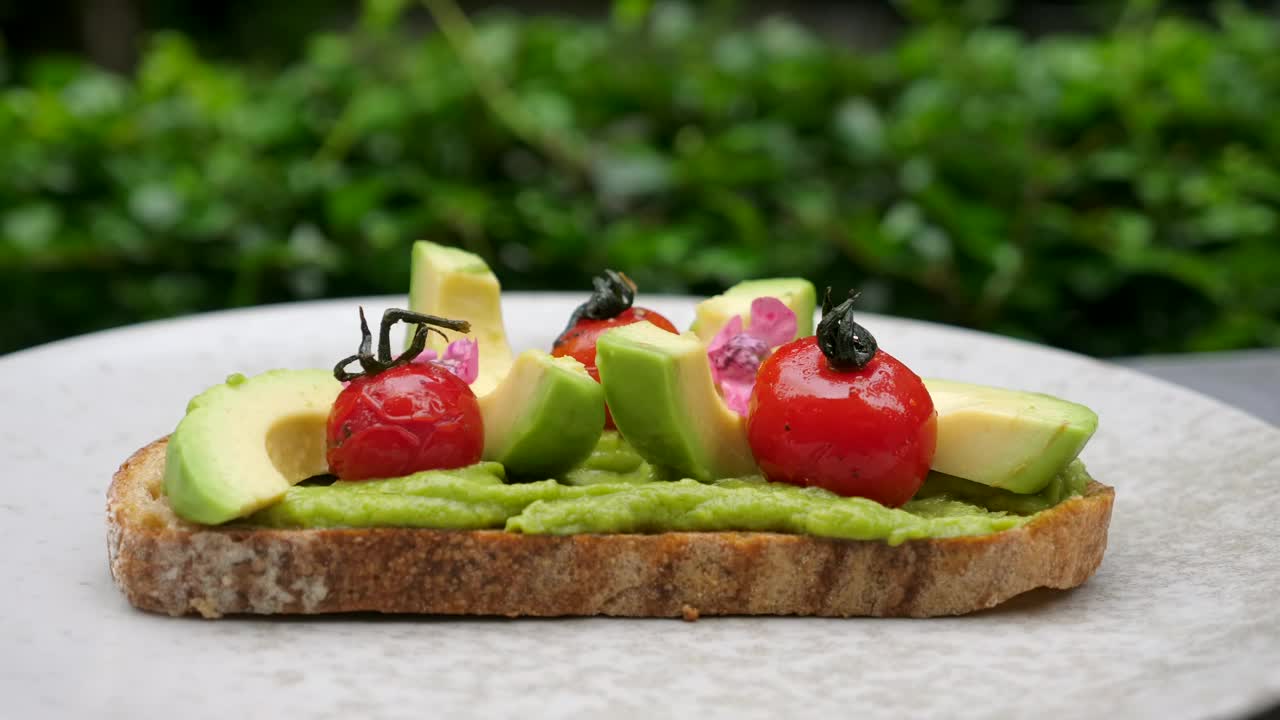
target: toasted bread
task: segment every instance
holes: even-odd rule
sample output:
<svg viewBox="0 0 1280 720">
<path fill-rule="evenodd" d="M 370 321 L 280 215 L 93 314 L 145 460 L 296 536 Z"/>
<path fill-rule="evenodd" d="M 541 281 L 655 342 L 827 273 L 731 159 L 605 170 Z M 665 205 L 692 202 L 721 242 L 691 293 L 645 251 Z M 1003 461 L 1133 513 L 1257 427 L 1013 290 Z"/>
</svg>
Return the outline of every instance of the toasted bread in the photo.
<svg viewBox="0 0 1280 720">
<path fill-rule="evenodd" d="M 161 492 L 167 440 L 161 439 L 139 450 L 118 469 L 108 493 L 108 543 L 111 574 L 130 602 L 140 609 L 173 615 L 298 614 L 357 612 L 531 616 L 697 617 L 704 615 L 902 616 L 921 617 L 962 614 L 988 608 L 1036 587 L 1073 588 L 1088 580 L 1103 558 L 1114 495 L 1112 488 L 1093 481 L 1084 493 L 1045 511 L 1024 526 L 984 536 L 908 541 L 899 545 L 760 532 L 671 532 L 658 534 L 522 535 L 497 530 L 459 531 L 408 529 L 265 529 L 197 526 L 177 518 Z"/>
</svg>

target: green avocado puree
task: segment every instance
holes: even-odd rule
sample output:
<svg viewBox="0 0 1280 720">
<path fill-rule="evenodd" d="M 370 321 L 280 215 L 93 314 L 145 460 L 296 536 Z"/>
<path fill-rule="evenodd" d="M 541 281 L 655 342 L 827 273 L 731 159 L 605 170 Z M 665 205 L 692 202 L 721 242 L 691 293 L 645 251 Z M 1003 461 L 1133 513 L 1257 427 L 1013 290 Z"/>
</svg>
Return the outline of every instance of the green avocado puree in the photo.
<svg viewBox="0 0 1280 720">
<path fill-rule="evenodd" d="M 840 497 L 823 490 L 768 482 L 758 477 L 721 480 L 706 484 L 689 479 L 665 481 L 615 433 L 606 433 L 596 451 L 563 479 L 507 485 L 503 465 L 489 461 L 456 470 L 429 471 L 398 478 L 292 487 L 282 501 L 248 517 L 249 524 L 272 527 L 411 527 L 445 529 L 498 529 L 529 534 L 646 533 L 669 531 L 769 531 L 858 540 L 883 540 L 894 546 L 906 540 L 988 534 L 1023 525 L 1036 513 L 1082 492 L 1089 479 L 1082 464 L 1074 462 L 1041 493 L 1020 495 L 933 473 L 915 499 L 896 510 L 866 499 Z"/>
<path fill-rule="evenodd" d="M 606 430 L 602 434 L 593 452 L 577 466 L 566 472 L 565 477 L 558 479 L 564 484 L 578 486 L 619 483 L 646 483 L 672 479 L 658 467 L 646 462 L 616 430 Z"/>
<path fill-rule="evenodd" d="M 1090 479 L 1082 462 L 1073 461 L 1057 475 L 1039 492 L 1031 494 L 1020 494 L 932 471 L 911 502 L 917 508 L 921 508 L 926 501 L 938 499 L 956 500 L 975 505 L 994 511 L 1001 511 L 1023 515 L 1030 515 L 1050 508 L 1071 497 L 1082 494 Z"/>
</svg>

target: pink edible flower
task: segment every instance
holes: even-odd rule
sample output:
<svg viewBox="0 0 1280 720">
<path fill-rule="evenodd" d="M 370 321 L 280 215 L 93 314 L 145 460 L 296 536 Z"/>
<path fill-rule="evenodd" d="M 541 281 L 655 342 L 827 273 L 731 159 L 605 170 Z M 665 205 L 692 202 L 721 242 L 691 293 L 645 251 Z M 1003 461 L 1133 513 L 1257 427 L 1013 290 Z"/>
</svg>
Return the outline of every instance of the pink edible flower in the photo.
<svg viewBox="0 0 1280 720">
<path fill-rule="evenodd" d="M 753 300 L 750 313 L 751 320 L 750 327 L 744 330 L 742 316 L 736 315 L 718 332 L 709 345 L 707 351 L 713 377 L 716 382 L 727 405 L 744 418 L 749 412 L 749 402 L 758 369 L 773 349 L 794 339 L 797 328 L 797 320 L 794 312 L 777 298 L 762 297 Z"/>
<path fill-rule="evenodd" d="M 446 348 L 442 358 L 437 359 L 436 351 L 426 349 L 413 360 L 414 363 L 432 363 L 448 370 L 468 384 L 473 383 L 478 377 L 479 358 L 478 351 L 478 341 L 473 339 L 461 338 L 450 343 Z"/>
</svg>

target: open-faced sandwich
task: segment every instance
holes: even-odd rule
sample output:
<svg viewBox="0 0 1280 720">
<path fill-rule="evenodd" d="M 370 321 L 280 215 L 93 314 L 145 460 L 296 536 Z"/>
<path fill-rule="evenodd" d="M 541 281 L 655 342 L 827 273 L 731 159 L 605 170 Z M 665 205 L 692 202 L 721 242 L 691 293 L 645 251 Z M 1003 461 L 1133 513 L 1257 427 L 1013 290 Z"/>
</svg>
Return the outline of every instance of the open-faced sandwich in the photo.
<svg viewBox="0 0 1280 720">
<path fill-rule="evenodd" d="M 194 398 L 174 433 L 139 450 L 117 471 L 108 498 L 110 572 L 133 605 L 169 614 L 380 612 L 525 616 L 591 615 L 696 617 L 700 615 L 936 616 L 975 612 L 1037 587 L 1074 588 L 1095 572 L 1105 549 L 1114 491 L 1090 478 L 1077 456 L 1097 427 L 1089 408 L 1047 395 L 917 377 L 854 321 L 852 298 L 835 304 L 827 293 L 815 333 L 815 289 L 803 279 L 750 280 L 700 304 L 692 330 L 682 333 L 663 315 L 634 305 L 635 286 L 624 274 L 607 271 L 549 348 L 512 355 L 503 324 L 498 280 L 478 256 L 423 241 L 414 247 L 408 309 L 385 312 L 376 340 L 360 311 L 360 351 L 331 370 L 275 370 L 251 377 L 233 375 Z M 409 323 L 407 348 L 393 353 L 390 328 Z"/>
</svg>

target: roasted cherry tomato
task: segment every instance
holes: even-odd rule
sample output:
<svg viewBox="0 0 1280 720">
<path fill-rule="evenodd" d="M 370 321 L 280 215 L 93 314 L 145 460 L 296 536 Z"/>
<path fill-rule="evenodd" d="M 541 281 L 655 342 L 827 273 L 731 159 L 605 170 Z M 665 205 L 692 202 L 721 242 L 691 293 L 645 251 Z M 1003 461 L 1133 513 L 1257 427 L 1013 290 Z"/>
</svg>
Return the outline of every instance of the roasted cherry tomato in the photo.
<svg viewBox="0 0 1280 720">
<path fill-rule="evenodd" d="M 799 339 L 782 347 L 764 361 L 757 375 L 747 424 L 748 440 L 756 461 L 769 480 L 824 488 L 841 495 L 866 497 L 891 507 L 898 507 L 915 496 L 928 472 L 936 447 L 936 415 L 930 395 L 919 377 L 896 359 L 876 348 L 873 337 L 851 321 L 851 301 L 841 306 L 850 316 L 846 324 L 838 322 L 828 299 L 824 306 L 824 318 L 818 336 Z M 836 333 L 864 333 L 860 362 L 854 362 L 854 342 L 832 337 Z M 834 362 L 825 351 L 834 343 L 837 356 L 843 351 L 845 362 Z M 869 339 L 870 353 L 864 352 Z"/>
<path fill-rule="evenodd" d="M 369 352 L 368 329 L 361 312 L 362 330 L 365 336 L 361 354 L 343 360 L 334 371 L 339 380 L 350 381 L 337 398 L 328 417 L 326 436 L 329 471 L 346 481 L 399 476 L 426 470 L 462 467 L 480 461 L 484 440 L 483 422 L 477 399 L 469 385 L 444 367 L 428 363 L 409 363 L 422 350 L 426 335 L 421 324 L 412 347 L 398 359 L 390 360 L 386 335 L 390 324 L 384 316 L 382 357 L 374 358 Z M 396 317 L 427 318 L 452 329 L 466 328 L 466 324 L 395 310 Z M 365 371 L 359 374 L 345 373 L 345 365 L 359 359 Z"/>
<path fill-rule="evenodd" d="M 595 279 L 595 291 L 589 300 L 577 309 L 571 318 L 569 327 L 558 337 L 553 345 L 551 354 L 556 357 L 567 356 L 573 357 L 583 364 L 590 375 L 598 382 L 600 378 L 596 362 L 596 342 L 600 335 L 610 329 L 639 322 L 646 321 L 672 333 L 678 333 L 674 325 L 666 318 L 657 312 L 641 307 L 632 307 L 635 285 L 624 275 L 608 269 L 605 275 Z M 606 429 L 612 429 L 616 427 L 606 407 Z"/>
<path fill-rule="evenodd" d="M 552 356 L 571 356 L 583 363 L 589 373 L 599 382 L 599 376 L 596 364 L 596 343 L 600 335 L 610 329 L 640 322 L 646 321 L 672 333 L 678 332 L 673 324 L 666 318 L 657 312 L 640 307 L 636 307 L 625 310 L 615 317 L 603 320 L 584 318 L 577 321 L 575 325 L 560 336 L 552 347 Z"/>
</svg>

